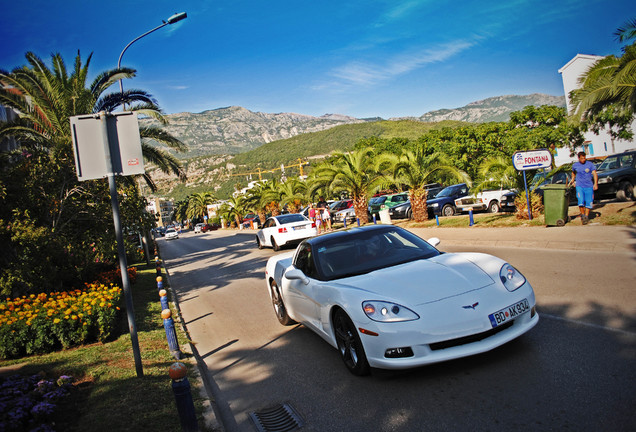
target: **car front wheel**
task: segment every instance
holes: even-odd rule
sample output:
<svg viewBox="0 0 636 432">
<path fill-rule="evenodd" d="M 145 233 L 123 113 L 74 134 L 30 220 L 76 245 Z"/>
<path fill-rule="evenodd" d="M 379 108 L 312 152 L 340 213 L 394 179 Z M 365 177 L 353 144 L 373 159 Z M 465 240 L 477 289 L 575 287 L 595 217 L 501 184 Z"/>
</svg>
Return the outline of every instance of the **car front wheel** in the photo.
<svg viewBox="0 0 636 432">
<path fill-rule="evenodd" d="M 496 201 L 492 201 L 489 205 L 488 207 L 488 211 L 491 213 L 497 213 L 500 211 L 500 207 L 498 202 Z"/>
<path fill-rule="evenodd" d="M 348 370 L 355 375 L 360 376 L 369 375 L 370 369 L 365 352 L 356 328 L 351 320 L 343 310 L 339 309 L 334 316 L 334 326 L 335 336 L 339 352 L 344 363 Z"/>
<path fill-rule="evenodd" d="M 448 204 L 444 206 L 442 210 L 442 214 L 445 216 L 452 216 L 455 214 L 455 210 L 453 206 Z"/>
<path fill-rule="evenodd" d="M 263 249 L 263 246 L 260 240 L 257 235 L 256 240 L 258 249 Z"/>
<path fill-rule="evenodd" d="M 270 285 L 272 303 L 275 313 L 280 324 L 287 326 L 292 325 L 296 323 L 293 319 L 291 319 L 287 313 L 286 308 L 280 295 L 279 289 L 275 281 L 272 281 Z"/>
<path fill-rule="evenodd" d="M 633 186 L 630 182 L 626 181 L 622 181 L 619 186 L 619 189 L 616 194 L 617 199 L 621 201 L 625 201 L 634 200 L 634 197 Z"/>
</svg>

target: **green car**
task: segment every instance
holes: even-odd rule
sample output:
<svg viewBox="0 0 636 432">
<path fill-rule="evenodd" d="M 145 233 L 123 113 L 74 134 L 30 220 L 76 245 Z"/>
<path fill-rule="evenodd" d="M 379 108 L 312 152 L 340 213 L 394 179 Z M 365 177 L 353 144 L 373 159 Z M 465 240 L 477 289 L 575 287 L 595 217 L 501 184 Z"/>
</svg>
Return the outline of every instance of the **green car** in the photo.
<svg viewBox="0 0 636 432">
<path fill-rule="evenodd" d="M 368 209 L 369 217 L 378 216 L 380 211 L 383 210 L 388 209 L 408 201 L 408 192 L 401 192 L 403 193 L 391 194 L 370 198 Z"/>
</svg>

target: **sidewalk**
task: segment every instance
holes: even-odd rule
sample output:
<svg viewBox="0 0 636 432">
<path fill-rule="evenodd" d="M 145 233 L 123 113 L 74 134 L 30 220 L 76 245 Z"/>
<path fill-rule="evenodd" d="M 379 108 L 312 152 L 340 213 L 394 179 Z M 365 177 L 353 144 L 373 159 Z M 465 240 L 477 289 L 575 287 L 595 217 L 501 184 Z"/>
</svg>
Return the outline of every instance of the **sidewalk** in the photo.
<svg viewBox="0 0 636 432">
<path fill-rule="evenodd" d="M 412 232 L 425 239 L 436 237 L 441 240 L 441 246 L 447 245 L 460 246 L 464 245 L 469 246 L 510 247 L 537 249 L 580 250 L 625 253 L 636 253 L 636 226 L 596 226 L 592 225 L 580 226 L 567 225 L 563 227 L 525 227 L 503 228 L 481 228 L 477 227 L 455 228 L 436 227 L 432 228 L 408 228 Z"/>
</svg>

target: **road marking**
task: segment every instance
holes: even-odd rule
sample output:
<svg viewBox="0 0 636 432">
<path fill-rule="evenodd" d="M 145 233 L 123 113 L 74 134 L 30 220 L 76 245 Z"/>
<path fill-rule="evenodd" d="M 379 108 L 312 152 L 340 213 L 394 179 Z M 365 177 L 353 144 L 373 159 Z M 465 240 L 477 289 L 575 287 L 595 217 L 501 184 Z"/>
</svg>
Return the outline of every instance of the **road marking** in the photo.
<svg viewBox="0 0 636 432">
<path fill-rule="evenodd" d="M 572 323 L 603 330 L 607 330 L 624 334 L 631 336 L 636 336 L 636 333 L 625 330 L 604 326 L 577 320 L 565 318 L 558 316 L 544 313 L 540 313 L 540 316 L 550 318 L 561 321 Z"/>
</svg>

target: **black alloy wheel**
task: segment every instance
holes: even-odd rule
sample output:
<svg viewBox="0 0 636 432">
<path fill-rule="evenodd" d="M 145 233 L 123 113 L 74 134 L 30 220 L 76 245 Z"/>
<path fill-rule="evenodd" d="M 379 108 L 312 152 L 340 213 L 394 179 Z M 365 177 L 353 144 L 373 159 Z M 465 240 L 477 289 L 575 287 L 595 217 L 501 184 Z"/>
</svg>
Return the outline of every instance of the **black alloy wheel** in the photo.
<svg viewBox="0 0 636 432">
<path fill-rule="evenodd" d="M 279 289 L 275 281 L 272 280 L 271 284 L 270 284 L 272 303 L 276 316 L 280 324 L 287 326 L 292 325 L 296 323 L 293 319 L 291 319 L 287 313 L 286 308 L 283 301 L 281 295 L 280 297 Z"/>
<path fill-rule="evenodd" d="M 271 242 L 273 250 L 275 251 L 279 251 L 280 249 L 280 247 L 276 242 L 273 236 L 271 238 Z"/>
<path fill-rule="evenodd" d="M 334 316 L 334 328 L 337 345 L 342 359 L 345 365 L 350 372 L 355 375 L 360 376 L 369 375 L 370 369 L 363 346 L 357 331 L 352 321 L 343 310 L 339 309 Z"/>
<path fill-rule="evenodd" d="M 260 240 L 257 235 L 256 240 L 258 249 L 263 249 L 263 246 Z"/>
</svg>

